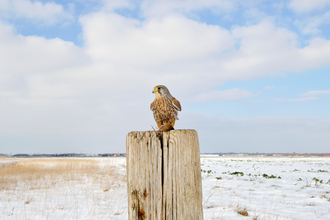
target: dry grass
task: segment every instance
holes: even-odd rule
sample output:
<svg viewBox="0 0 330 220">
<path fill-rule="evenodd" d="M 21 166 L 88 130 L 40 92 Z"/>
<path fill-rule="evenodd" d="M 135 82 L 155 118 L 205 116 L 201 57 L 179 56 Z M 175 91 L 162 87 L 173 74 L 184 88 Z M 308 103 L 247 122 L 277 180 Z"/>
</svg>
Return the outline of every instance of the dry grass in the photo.
<svg viewBox="0 0 330 220">
<path fill-rule="evenodd" d="M 107 219 L 122 219 L 124 212 L 122 207 L 126 199 L 126 189 L 125 185 L 126 177 L 123 170 L 124 166 L 110 160 L 83 158 L 19 158 L 17 164 L 0 167 L 0 219 Z"/>
<path fill-rule="evenodd" d="M 245 210 L 237 210 L 237 213 L 243 216 L 248 216 L 248 212 L 244 209 Z"/>
<path fill-rule="evenodd" d="M 9 158 L 1 158 L 0 156 L 0 162 L 1 162 L 5 161 L 3 162 L 12 161 L 17 161 L 17 159 Z"/>
<path fill-rule="evenodd" d="M 107 184 L 105 182 L 104 190 L 107 190 L 111 184 L 108 179 L 110 175 L 112 180 L 119 178 L 118 174 L 113 166 L 102 168 L 99 165 L 99 161 L 84 159 L 68 159 L 64 158 L 46 159 L 42 158 L 34 159 L 18 159 L 18 163 L 13 165 L 2 167 L 0 170 L 0 190 L 14 190 L 18 187 L 21 189 L 31 190 L 36 189 L 48 189 L 59 183 L 74 180 L 81 180 L 86 177 L 91 178 L 95 181 L 99 181 L 106 180 Z"/>
<path fill-rule="evenodd" d="M 238 202 L 237 206 L 237 210 L 235 211 L 239 214 L 243 216 L 248 216 L 249 215 L 247 211 L 247 209 L 245 206 L 244 208 L 240 207 L 240 205 Z"/>
</svg>

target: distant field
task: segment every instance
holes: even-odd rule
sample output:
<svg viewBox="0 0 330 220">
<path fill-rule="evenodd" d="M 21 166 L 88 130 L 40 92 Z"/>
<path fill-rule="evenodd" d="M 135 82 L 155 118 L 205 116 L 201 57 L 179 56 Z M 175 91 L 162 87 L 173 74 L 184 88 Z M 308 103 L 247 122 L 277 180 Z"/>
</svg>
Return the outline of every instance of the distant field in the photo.
<svg viewBox="0 0 330 220">
<path fill-rule="evenodd" d="M 330 219 L 330 158 L 320 157 L 295 158 L 283 157 L 254 157 L 238 158 L 206 156 L 201 158 L 202 170 L 204 219 L 267 219 Z M 127 219 L 127 207 L 125 158 L 111 158 L 40 158 L 18 159 L 0 159 L 0 163 L 4 161 L 19 161 L 16 165 L 0 167 L 0 219 L 55 219 Z"/>
</svg>

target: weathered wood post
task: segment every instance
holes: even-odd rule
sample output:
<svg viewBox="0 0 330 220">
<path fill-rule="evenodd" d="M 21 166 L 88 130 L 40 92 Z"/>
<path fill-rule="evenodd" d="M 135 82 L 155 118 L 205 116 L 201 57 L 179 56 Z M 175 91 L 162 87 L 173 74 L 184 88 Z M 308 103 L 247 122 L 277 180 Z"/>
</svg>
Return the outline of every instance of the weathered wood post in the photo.
<svg viewBox="0 0 330 220">
<path fill-rule="evenodd" d="M 196 130 L 174 130 L 163 133 L 162 137 L 157 137 L 156 132 L 152 131 L 136 132 L 130 132 L 126 138 L 127 183 L 128 199 L 128 220 L 140 220 L 144 219 L 153 220 L 203 220 L 202 195 L 202 186 L 201 177 L 200 156 L 198 136 Z"/>
</svg>

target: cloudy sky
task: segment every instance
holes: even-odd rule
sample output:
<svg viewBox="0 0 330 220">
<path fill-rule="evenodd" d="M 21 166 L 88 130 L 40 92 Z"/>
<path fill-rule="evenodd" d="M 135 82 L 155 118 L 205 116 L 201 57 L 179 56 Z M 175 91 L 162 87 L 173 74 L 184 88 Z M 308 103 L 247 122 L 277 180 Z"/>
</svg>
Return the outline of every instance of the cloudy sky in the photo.
<svg viewBox="0 0 330 220">
<path fill-rule="evenodd" d="M 136 130 L 151 130 L 151 125 L 156 126 L 149 107 L 155 96 L 151 92 L 154 86 L 160 84 L 166 85 L 174 96 L 180 101 L 183 109 L 176 124 L 176 129 L 196 129 L 199 134 L 201 152 L 330 152 L 330 0 L 267 0 L 188 0 L 184 1 L 162 0 L 127 1 L 123 0 L 0 0 L 0 153 L 92 153 L 125 152 L 125 137 L 128 132 Z"/>
</svg>

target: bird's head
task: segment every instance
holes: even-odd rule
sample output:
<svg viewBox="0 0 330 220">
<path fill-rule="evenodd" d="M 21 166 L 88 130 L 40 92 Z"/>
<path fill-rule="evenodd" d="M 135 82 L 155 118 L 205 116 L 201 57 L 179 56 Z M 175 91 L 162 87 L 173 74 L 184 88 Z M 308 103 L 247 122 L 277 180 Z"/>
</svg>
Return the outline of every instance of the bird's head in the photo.
<svg viewBox="0 0 330 220">
<path fill-rule="evenodd" d="M 159 85 L 155 86 L 152 92 L 153 93 L 155 93 L 157 97 L 157 93 L 159 95 L 161 96 L 170 95 L 170 93 L 166 86 L 162 85 Z"/>
</svg>

